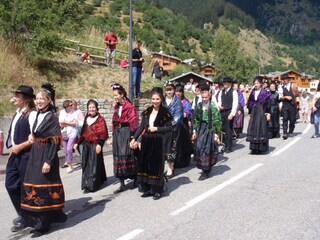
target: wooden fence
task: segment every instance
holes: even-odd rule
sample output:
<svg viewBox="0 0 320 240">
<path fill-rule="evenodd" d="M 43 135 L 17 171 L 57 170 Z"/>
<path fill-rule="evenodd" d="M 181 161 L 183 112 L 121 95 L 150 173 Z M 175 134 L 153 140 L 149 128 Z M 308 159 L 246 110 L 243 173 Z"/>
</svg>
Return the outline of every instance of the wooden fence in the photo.
<svg viewBox="0 0 320 240">
<path fill-rule="evenodd" d="M 69 51 L 73 52 L 79 57 L 84 53 L 86 49 L 90 49 L 98 50 L 99 54 L 99 55 L 90 53 L 90 57 L 94 60 L 97 60 L 105 62 L 106 59 L 105 54 L 105 48 L 98 47 L 86 45 L 74 40 L 66 39 L 66 41 L 72 43 L 74 46 L 74 48 L 70 47 L 64 47 L 64 49 Z M 129 53 L 126 51 L 124 51 L 116 49 L 115 51 L 116 56 L 115 59 L 116 61 L 120 61 L 122 58 L 119 57 L 120 53 L 122 55 L 127 55 L 128 57 Z M 100 54 L 101 51 L 101 56 Z"/>
</svg>

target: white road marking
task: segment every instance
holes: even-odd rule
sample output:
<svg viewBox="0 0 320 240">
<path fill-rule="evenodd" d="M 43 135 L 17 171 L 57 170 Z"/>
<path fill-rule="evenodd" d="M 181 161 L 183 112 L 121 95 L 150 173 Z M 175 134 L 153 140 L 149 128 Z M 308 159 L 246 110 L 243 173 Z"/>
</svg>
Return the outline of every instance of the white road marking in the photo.
<svg viewBox="0 0 320 240">
<path fill-rule="evenodd" d="M 302 135 L 307 133 L 311 127 L 313 125 L 309 123 L 305 129 L 302 133 Z"/>
<path fill-rule="evenodd" d="M 171 213 L 170 214 L 171 216 L 175 216 L 192 207 L 193 206 L 209 197 L 215 193 L 221 190 L 229 185 L 233 183 L 252 172 L 263 165 L 262 163 L 259 163 L 230 179 L 226 181 L 211 189 L 204 193 L 185 203 L 185 206 L 182 207 Z"/>
<path fill-rule="evenodd" d="M 300 140 L 302 138 L 300 137 L 296 137 L 295 139 L 290 142 L 282 148 L 277 151 L 270 156 L 272 157 L 276 156 L 278 155 L 285 151 Z"/>
<path fill-rule="evenodd" d="M 135 229 L 135 230 L 117 239 L 118 240 L 128 240 L 132 239 L 138 235 L 139 234 L 145 231 L 142 229 Z"/>
</svg>

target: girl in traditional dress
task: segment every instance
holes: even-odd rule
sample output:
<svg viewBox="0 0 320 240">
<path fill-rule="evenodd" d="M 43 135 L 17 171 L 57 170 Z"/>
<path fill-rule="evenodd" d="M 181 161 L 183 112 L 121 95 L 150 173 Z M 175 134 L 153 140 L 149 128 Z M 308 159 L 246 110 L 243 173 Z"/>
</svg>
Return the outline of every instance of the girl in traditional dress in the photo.
<svg viewBox="0 0 320 240">
<path fill-rule="evenodd" d="M 201 92 L 202 102 L 198 103 L 195 113 L 194 126 L 193 134 L 192 138 L 196 139 L 195 146 L 194 160 L 197 162 L 197 168 L 201 169 L 202 172 L 198 180 L 200 181 L 204 180 L 208 178 L 211 171 L 212 167 L 216 164 L 218 155 L 218 146 L 216 141 L 218 134 L 221 130 L 222 125 L 221 118 L 219 110 L 214 102 L 211 102 L 211 96 L 209 91 L 210 89 L 208 85 L 203 85 Z"/>
<path fill-rule="evenodd" d="M 113 95 L 116 102 L 114 108 L 114 112 L 112 120 L 113 134 L 112 146 L 113 150 L 114 170 L 114 176 L 120 179 L 120 187 L 114 193 L 119 193 L 126 190 L 125 179 L 128 178 L 136 180 L 136 176 L 137 168 L 136 160 L 133 149 L 129 147 L 130 140 L 138 126 L 138 117 L 135 108 L 128 98 L 125 89 L 121 85 L 117 84 L 112 84 Z"/>
<path fill-rule="evenodd" d="M 254 88 L 251 93 L 248 100 L 249 116 L 249 121 L 246 141 L 250 142 L 250 149 L 252 154 L 258 154 L 269 151 L 269 147 L 268 128 L 267 121 L 270 121 L 270 102 L 271 96 L 270 92 L 262 88 L 262 83 L 263 79 L 260 75 L 254 78 Z"/>
<path fill-rule="evenodd" d="M 183 106 L 180 99 L 175 95 L 175 88 L 174 84 L 170 83 L 166 85 L 165 90 L 165 97 L 163 101 L 163 106 L 167 107 L 174 120 L 172 135 L 172 141 L 171 148 L 167 154 L 166 161 L 167 159 L 168 165 L 168 169 L 166 173 L 166 178 L 170 179 L 174 177 L 174 166 L 175 162 L 183 160 L 179 157 L 178 156 L 182 153 L 178 151 L 181 150 L 181 147 L 177 145 L 182 141 L 179 141 L 179 137 L 180 127 L 182 125 L 183 121 Z"/>
<path fill-rule="evenodd" d="M 24 181 L 22 191 L 21 206 L 28 219 L 33 218 L 35 223 L 30 226 L 35 227 L 31 238 L 38 237 L 44 234 L 49 230 L 51 223 L 56 222 L 65 222 L 67 217 L 62 210 L 65 201 L 64 190 L 59 171 L 59 159 L 57 153 L 60 147 L 61 141 L 61 133 L 58 119 L 55 114 L 54 100 L 55 92 L 51 84 L 47 84 L 42 86 L 36 97 L 36 105 L 38 110 L 34 124 L 32 126 L 32 132 L 29 137 L 29 141 L 31 141 L 32 145 Z"/>
<path fill-rule="evenodd" d="M 180 127 L 179 132 L 179 136 L 178 140 L 177 145 L 180 149 L 177 149 L 177 154 L 178 152 L 174 166 L 176 168 L 187 167 L 190 163 L 191 153 L 193 152 L 193 148 L 191 140 L 191 136 L 190 129 L 192 128 L 193 114 L 193 110 L 191 104 L 188 99 L 185 98 L 184 93 L 184 87 L 180 84 L 179 84 L 175 86 L 175 92 L 176 96 L 180 99 L 183 106 L 183 123 Z"/>
<path fill-rule="evenodd" d="M 276 86 L 275 83 L 271 83 L 270 86 L 271 99 L 270 100 L 270 111 L 271 117 L 269 123 L 268 121 L 269 134 L 269 138 L 279 138 L 280 136 L 280 112 L 279 108 L 280 100 L 279 94 L 276 90 Z"/>
<path fill-rule="evenodd" d="M 171 142 L 170 139 L 173 119 L 168 109 L 162 106 L 163 97 L 162 88 L 154 88 L 151 92 L 151 102 L 152 106 L 143 111 L 140 125 L 130 143 L 130 148 L 137 148 L 137 139 L 141 138 L 141 153 L 138 159 L 138 165 L 137 180 L 140 185 L 143 192 L 144 192 L 141 197 L 153 196 L 154 201 L 160 199 L 164 184 L 164 173 L 165 155 L 168 151 Z"/>
<path fill-rule="evenodd" d="M 105 168 L 102 147 L 103 149 L 104 144 L 108 137 L 108 132 L 105 120 L 99 113 L 98 104 L 96 100 L 90 99 L 87 104 L 87 114 L 85 118 L 80 137 L 78 141 L 74 146 L 75 150 L 78 146 L 78 144 L 83 144 L 82 161 L 82 182 L 81 187 L 84 193 L 93 192 L 99 189 L 100 187 L 107 179 Z"/>
</svg>

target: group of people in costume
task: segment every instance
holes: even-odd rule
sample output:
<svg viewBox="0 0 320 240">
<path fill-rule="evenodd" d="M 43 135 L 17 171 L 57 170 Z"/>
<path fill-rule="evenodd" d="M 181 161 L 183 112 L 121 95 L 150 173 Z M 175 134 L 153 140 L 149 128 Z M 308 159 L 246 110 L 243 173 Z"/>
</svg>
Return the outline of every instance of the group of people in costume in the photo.
<svg viewBox="0 0 320 240">
<path fill-rule="evenodd" d="M 126 179 L 131 179 L 133 183 L 142 193 L 141 197 L 151 197 L 155 200 L 161 199 L 165 182 L 175 176 L 175 169 L 189 166 L 192 153 L 198 169 L 202 170 L 198 180 L 202 181 L 209 178 L 212 167 L 217 163 L 219 154 L 219 145 L 223 145 L 222 152 L 229 153 L 234 150 L 233 139 L 242 133 L 245 104 L 248 108 L 249 120 L 246 139 L 250 144 L 249 148 L 252 154 L 258 154 L 269 152 L 269 138 L 280 137 L 280 101 L 282 105 L 281 113 L 283 118 L 283 140 L 292 137 L 296 119 L 295 89 L 286 76 L 281 87 L 272 83 L 268 88 L 263 88 L 263 78 L 257 75 L 253 82 L 253 88 L 245 102 L 243 95 L 231 78 L 224 78 L 220 87 L 212 88 L 207 83 L 196 85 L 192 103 L 185 97 L 183 85 L 166 84 L 165 89 L 154 87 L 150 93 L 150 106 L 141 113 L 140 122 L 134 106 L 127 96 L 126 90 L 119 84 L 112 84 L 111 88 L 115 102 L 112 120 L 112 138 L 109 138 L 106 120 L 100 115 L 98 101 L 91 99 L 87 102 L 87 114 L 83 117 L 72 118 L 67 115 L 73 112 L 72 107 L 75 103 L 66 100 L 63 105 L 65 112 L 57 118 L 55 103 L 55 88 L 50 84 L 43 84 L 35 96 L 32 87 L 20 85 L 14 93 L 12 100 L 17 110 L 10 127 L 7 143 L 8 148 L 12 147 L 6 170 L 6 187 L 18 217 L 13 220 L 12 233 L 28 227 L 33 227 L 31 238 L 45 234 L 53 223 L 67 221 L 67 215 L 62 211 L 65 199 L 63 185 L 60 177 L 58 152 L 62 143 L 66 156 L 66 167 L 72 172 L 72 145 L 74 150 L 81 149 L 82 163 L 82 176 L 81 187 L 84 193 L 98 191 L 107 179 L 103 156 L 103 147 L 106 143 L 112 145 L 114 176 L 119 179 L 120 187 L 113 192 L 117 194 L 127 190 Z M 319 110 L 315 106 L 313 110 L 316 114 L 315 134 L 319 136 Z M 62 133 L 64 128 L 70 129 L 65 137 Z M 165 171 L 165 162 L 167 162 L 167 171 Z"/>
</svg>

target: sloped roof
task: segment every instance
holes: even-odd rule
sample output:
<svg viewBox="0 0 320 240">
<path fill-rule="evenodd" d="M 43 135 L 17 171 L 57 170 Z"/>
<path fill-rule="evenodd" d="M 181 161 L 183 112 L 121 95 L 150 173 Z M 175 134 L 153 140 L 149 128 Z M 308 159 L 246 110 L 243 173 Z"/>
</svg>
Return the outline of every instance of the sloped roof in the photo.
<svg viewBox="0 0 320 240">
<path fill-rule="evenodd" d="M 181 59 L 177 57 L 168 55 L 161 53 L 155 52 L 153 52 L 149 55 L 153 56 L 151 55 L 157 55 L 166 57 L 177 60 L 181 62 Z"/>
<path fill-rule="evenodd" d="M 292 72 L 296 73 L 296 74 L 301 76 L 301 74 L 294 70 L 286 70 L 288 71 L 281 72 L 279 71 L 273 72 L 266 74 L 266 77 L 271 78 L 275 78 L 281 76 L 285 74 L 289 74 L 287 73 Z"/>
<path fill-rule="evenodd" d="M 176 77 L 169 80 L 169 82 L 175 82 L 173 81 L 179 82 L 183 82 L 185 83 L 189 81 L 191 77 L 192 79 L 193 77 L 194 82 L 201 82 L 199 81 L 204 80 L 212 83 L 213 81 L 213 80 L 200 75 L 196 73 L 191 71 L 191 72 L 186 73 Z"/>
</svg>

